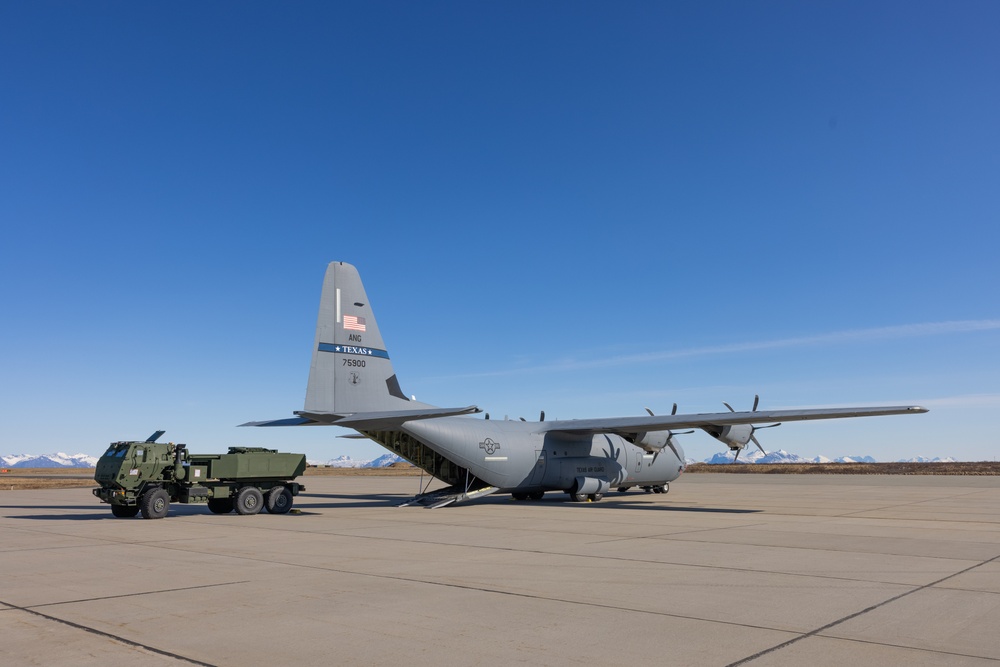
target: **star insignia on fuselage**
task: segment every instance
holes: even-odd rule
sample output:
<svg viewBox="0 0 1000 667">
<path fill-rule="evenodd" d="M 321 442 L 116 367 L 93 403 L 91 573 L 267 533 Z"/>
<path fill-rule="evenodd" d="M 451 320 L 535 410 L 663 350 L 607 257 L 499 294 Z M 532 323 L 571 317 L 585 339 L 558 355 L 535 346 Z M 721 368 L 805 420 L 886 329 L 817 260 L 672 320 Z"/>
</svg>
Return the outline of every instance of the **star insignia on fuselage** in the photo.
<svg viewBox="0 0 1000 667">
<path fill-rule="evenodd" d="M 500 443 L 492 440 L 491 438 L 487 437 L 484 441 L 479 443 L 479 447 L 484 450 L 486 454 L 491 455 L 495 453 L 500 447 Z"/>
</svg>

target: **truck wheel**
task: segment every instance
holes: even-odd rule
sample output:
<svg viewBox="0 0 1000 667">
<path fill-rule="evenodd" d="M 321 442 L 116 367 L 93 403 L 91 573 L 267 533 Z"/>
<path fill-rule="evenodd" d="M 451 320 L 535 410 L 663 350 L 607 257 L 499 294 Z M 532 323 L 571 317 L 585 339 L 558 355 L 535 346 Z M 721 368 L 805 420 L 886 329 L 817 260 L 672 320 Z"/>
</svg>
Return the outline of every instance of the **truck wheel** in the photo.
<svg viewBox="0 0 1000 667">
<path fill-rule="evenodd" d="M 217 514 L 224 514 L 231 513 L 234 508 L 234 504 L 232 498 L 213 498 L 208 500 L 208 507 L 211 512 Z"/>
<path fill-rule="evenodd" d="M 169 508 L 169 495 L 163 488 L 155 488 L 146 492 L 142 497 L 140 507 L 144 519 L 160 519 L 167 516 Z"/>
<path fill-rule="evenodd" d="M 121 518 L 132 518 L 138 515 L 140 509 L 139 506 L 117 505 L 111 504 L 111 511 L 114 517 Z"/>
<path fill-rule="evenodd" d="M 291 492 L 287 487 L 281 486 L 276 486 L 269 490 L 266 497 L 265 508 L 269 513 L 276 514 L 284 514 L 289 512 L 293 503 L 293 496 Z"/>
<path fill-rule="evenodd" d="M 238 514 L 243 515 L 254 515 L 260 512 L 263 505 L 263 496 L 260 490 L 255 487 L 248 486 L 241 489 L 237 495 L 235 501 L 235 509 Z"/>
</svg>

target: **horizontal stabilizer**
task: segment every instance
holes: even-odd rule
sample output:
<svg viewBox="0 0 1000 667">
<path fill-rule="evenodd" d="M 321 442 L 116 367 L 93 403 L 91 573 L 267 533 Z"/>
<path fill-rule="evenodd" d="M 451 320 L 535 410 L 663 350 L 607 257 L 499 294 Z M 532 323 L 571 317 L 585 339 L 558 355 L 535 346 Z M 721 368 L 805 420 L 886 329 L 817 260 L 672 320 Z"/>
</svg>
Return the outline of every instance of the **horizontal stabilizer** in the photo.
<svg viewBox="0 0 1000 667">
<path fill-rule="evenodd" d="M 629 434 L 640 432 L 662 431 L 687 428 L 696 428 L 769 422 L 783 422 L 926 413 L 927 409 L 917 406 L 889 406 L 885 407 L 869 407 L 739 412 L 665 415 L 599 419 L 565 420 L 545 422 L 541 424 L 540 432 L 577 436 L 604 433 Z"/>
<path fill-rule="evenodd" d="M 290 426 L 313 425 L 333 425 L 362 430 L 383 430 L 396 427 L 408 421 L 472 414 L 481 411 L 476 405 L 458 408 L 425 408 L 419 409 L 373 412 L 361 412 L 350 414 L 343 414 L 296 412 L 297 417 L 277 420 L 244 423 L 240 426 Z"/>
<path fill-rule="evenodd" d="M 239 425 L 240 427 L 249 426 L 263 427 L 274 426 L 291 426 L 318 425 L 324 423 L 300 417 L 288 418 L 272 420 L 256 421 L 247 422 Z"/>
</svg>

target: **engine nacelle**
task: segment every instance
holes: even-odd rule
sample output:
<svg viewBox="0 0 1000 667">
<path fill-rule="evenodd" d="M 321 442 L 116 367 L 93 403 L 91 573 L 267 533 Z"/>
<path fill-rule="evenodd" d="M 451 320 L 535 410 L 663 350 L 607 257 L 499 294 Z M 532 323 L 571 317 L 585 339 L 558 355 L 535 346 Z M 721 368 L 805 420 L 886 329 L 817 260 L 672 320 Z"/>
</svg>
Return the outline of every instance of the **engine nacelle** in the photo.
<svg viewBox="0 0 1000 667">
<path fill-rule="evenodd" d="M 667 447 L 670 436 L 669 432 L 665 431 L 655 431 L 657 432 L 639 433 L 630 441 L 650 453 L 656 453 Z"/>
<path fill-rule="evenodd" d="M 674 435 L 669 431 L 654 431 L 656 432 L 640 433 L 637 434 L 629 441 L 649 453 L 656 454 L 665 449 L 672 451 L 682 465 L 684 461 L 684 452 Z"/>
<path fill-rule="evenodd" d="M 750 440 L 754 430 L 754 426 L 747 424 L 741 424 L 737 425 L 729 425 L 718 427 L 704 427 L 703 430 L 713 437 L 727 445 L 728 449 L 738 451 L 743 449 Z"/>
</svg>

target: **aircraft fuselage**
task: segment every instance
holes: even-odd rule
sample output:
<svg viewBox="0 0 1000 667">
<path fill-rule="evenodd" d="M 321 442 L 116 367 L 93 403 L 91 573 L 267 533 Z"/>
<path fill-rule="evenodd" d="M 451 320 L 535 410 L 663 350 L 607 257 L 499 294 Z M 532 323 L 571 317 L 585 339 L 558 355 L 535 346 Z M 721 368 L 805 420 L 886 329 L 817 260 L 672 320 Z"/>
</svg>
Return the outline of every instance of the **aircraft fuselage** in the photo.
<svg viewBox="0 0 1000 667">
<path fill-rule="evenodd" d="M 571 436 L 540 432 L 537 422 L 487 420 L 459 417 L 405 422 L 402 430 L 445 458 L 458 464 L 481 480 L 504 491 L 521 492 L 579 489 L 588 480 L 602 480 L 599 490 L 589 486 L 589 492 L 603 492 L 611 488 L 637 486 L 662 486 L 676 479 L 684 469 L 683 450 L 674 442 L 677 454 L 667 448 L 655 454 L 649 453 L 614 434 Z"/>
</svg>

